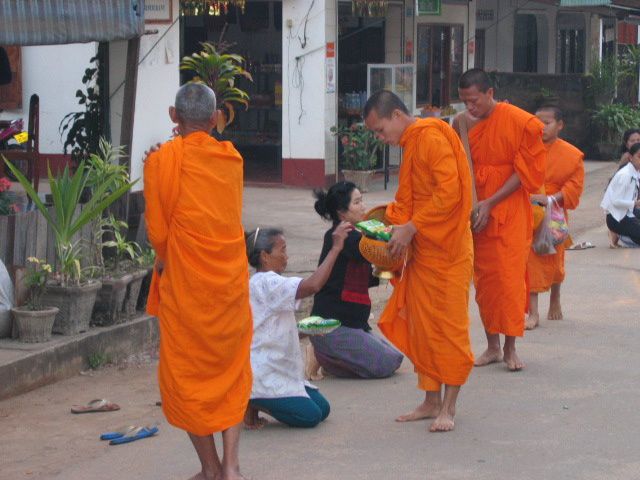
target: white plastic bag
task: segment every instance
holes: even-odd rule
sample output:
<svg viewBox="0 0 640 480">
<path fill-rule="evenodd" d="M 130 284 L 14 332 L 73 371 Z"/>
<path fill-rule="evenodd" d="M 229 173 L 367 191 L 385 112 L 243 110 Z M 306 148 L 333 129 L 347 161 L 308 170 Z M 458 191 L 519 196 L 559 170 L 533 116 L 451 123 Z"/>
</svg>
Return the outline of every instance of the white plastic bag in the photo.
<svg viewBox="0 0 640 480">
<path fill-rule="evenodd" d="M 545 208 L 545 212 L 544 217 L 535 233 L 532 247 L 535 253 L 539 255 L 548 255 L 555 254 L 556 250 L 554 246 L 554 237 L 550 227 L 552 208 L 552 202 L 549 202 Z"/>
<path fill-rule="evenodd" d="M 13 306 L 14 296 L 12 283 L 8 272 L 3 262 L 0 259 L 0 338 L 11 336 L 11 314 L 10 310 Z"/>
</svg>

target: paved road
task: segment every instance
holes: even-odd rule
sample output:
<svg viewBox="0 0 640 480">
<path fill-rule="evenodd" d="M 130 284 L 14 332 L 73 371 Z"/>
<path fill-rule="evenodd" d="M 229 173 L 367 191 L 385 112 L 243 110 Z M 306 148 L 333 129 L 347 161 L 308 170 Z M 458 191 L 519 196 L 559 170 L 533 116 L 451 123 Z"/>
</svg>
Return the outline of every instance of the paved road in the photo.
<svg viewBox="0 0 640 480">
<path fill-rule="evenodd" d="M 640 250 L 610 250 L 598 205 L 606 180 L 613 170 L 610 165 L 590 164 L 586 192 L 581 207 L 572 218 L 576 240 L 590 240 L 598 248 L 567 253 L 568 279 L 563 289 L 564 322 L 545 322 L 519 344 L 521 356 L 527 363 L 526 370 L 514 375 L 499 364 L 474 370 L 461 395 L 455 432 L 447 434 L 428 434 L 426 423 L 398 424 L 392 421 L 395 415 L 411 409 L 420 399 L 411 365 L 405 362 L 398 374 L 389 379 L 374 381 L 349 381 L 330 378 L 317 383 L 332 405 L 330 418 L 314 430 L 295 430 L 271 423 L 264 431 L 243 433 L 241 448 L 244 475 L 253 480 L 308 479 L 409 479 L 493 480 L 498 478 L 529 479 L 631 480 L 640 478 L 638 398 L 640 394 L 640 333 L 638 315 L 640 304 Z M 154 401 L 158 400 L 154 361 L 144 357 L 125 365 L 105 368 L 90 375 L 79 376 L 0 403 L 0 479 L 186 479 L 198 469 L 197 461 L 185 434 L 167 425 Z M 246 225 L 284 225 L 289 236 L 292 271 L 306 272 L 313 267 L 321 244 L 323 222 L 313 217 L 309 191 L 275 189 L 247 189 Z M 99 433 L 117 425 L 161 421 L 161 435 L 126 446 L 110 447 L 97 440 Z M 68 413 L 69 405 L 104 396 L 120 403 L 122 410 L 113 413 L 75 416 Z M 472 339 L 476 353 L 485 345 L 475 303 L 472 307 Z M 383 286 L 374 290 L 374 312 L 378 313 L 391 288 Z M 376 191 L 365 198 L 372 205 L 388 200 L 392 193 Z M 543 297 L 540 310 L 544 313 L 549 300 Z"/>
</svg>

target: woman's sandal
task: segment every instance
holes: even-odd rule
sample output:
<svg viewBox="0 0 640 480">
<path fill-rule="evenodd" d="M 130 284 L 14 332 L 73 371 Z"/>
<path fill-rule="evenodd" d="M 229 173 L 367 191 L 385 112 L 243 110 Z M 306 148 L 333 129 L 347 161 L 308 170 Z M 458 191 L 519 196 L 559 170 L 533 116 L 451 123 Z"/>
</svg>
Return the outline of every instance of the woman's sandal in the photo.
<svg viewBox="0 0 640 480">
<path fill-rule="evenodd" d="M 112 403 L 105 399 L 94 399 L 87 404 L 83 406 L 79 405 L 73 405 L 71 408 L 71 413 L 76 414 L 117 411 L 121 408 L 116 404 Z"/>
</svg>

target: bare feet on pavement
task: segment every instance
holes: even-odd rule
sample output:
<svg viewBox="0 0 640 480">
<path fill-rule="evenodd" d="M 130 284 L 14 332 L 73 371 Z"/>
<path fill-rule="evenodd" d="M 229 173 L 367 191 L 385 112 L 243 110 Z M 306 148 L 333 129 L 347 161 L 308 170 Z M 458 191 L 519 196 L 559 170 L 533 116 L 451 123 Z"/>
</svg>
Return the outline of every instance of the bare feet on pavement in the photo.
<svg viewBox="0 0 640 480">
<path fill-rule="evenodd" d="M 559 301 L 554 301 L 552 297 L 550 304 L 547 318 L 549 319 L 547 320 L 561 320 L 563 319 L 563 315 L 560 303 Z"/>
<path fill-rule="evenodd" d="M 504 350 L 504 362 L 506 363 L 507 367 L 510 371 L 518 371 L 522 370 L 526 365 L 521 361 L 517 355 L 515 350 Z"/>
<path fill-rule="evenodd" d="M 479 367 L 484 366 L 502 361 L 503 357 L 501 352 L 499 348 L 497 349 L 488 349 L 481 355 L 475 360 L 474 365 Z"/>
<path fill-rule="evenodd" d="M 455 425 L 454 422 L 454 418 L 455 412 L 448 412 L 443 409 L 436 418 L 430 426 L 429 429 L 430 432 L 445 432 L 452 431 Z"/>
<path fill-rule="evenodd" d="M 396 418 L 396 422 L 408 422 L 431 418 L 435 418 L 439 416 L 441 408 L 441 404 L 437 404 L 429 403 L 425 401 L 419 405 L 416 409 L 411 412 L 407 414 L 401 415 Z"/>
<path fill-rule="evenodd" d="M 539 324 L 539 314 L 534 314 L 530 313 L 525 319 L 525 329 L 528 330 L 532 330 L 536 328 Z"/>
<path fill-rule="evenodd" d="M 257 430 L 261 429 L 268 424 L 268 420 L 264 418 L 259 416 L 259 410 L 248 405 L 245 415 L 244 420 L 244 425 L 245 429 L 250 430 Z"/>
</svg>

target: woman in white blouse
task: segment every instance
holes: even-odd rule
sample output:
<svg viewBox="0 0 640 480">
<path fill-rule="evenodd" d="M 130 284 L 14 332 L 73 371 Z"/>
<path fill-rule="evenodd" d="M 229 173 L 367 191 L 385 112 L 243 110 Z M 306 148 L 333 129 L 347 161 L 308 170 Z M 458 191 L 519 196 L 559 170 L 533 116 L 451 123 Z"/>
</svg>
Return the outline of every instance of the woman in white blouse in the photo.
<svg viewBox="0 0 640 480">
<path fill-rule="evenodd" d="M 246 239 L 249 262 L 257 271 L 250 280 L 250 301 L 253 315 L 254 331 L 251 349 L 251 361 L 253 376 L 253 385 L 249 404 L 245 417 L 246 428 L 261 428 L 266 422 L 258 416 L 259 411 L 266 412 L 277 420 L 290 426 L 307 428 L 316 426 L 328 416 L 330 409 L 328 401 L 322 396 L 317 388 L 305 380 L 304 367 L 294 312 L 300 299 L 316 294 L 327 281 L 352 225 L 343 221 L 333 232 L 333 245 L 329 253 L 313 274 L 306 279 L 283 276 L 288 260 L 285 238 L 281 230 L 260 228 L 249 234 Z"/>
<path fill-rule="evenodd" d="M 640 245 L 640 220 L 634 213 L 634 209 L 640 208 L 640 201 L 638 197 L 640 186 L 640 143 L 636 143 L 629 148 L 630 161 L 617 172 L 610 182 L 600 206 L 607 212 L 606 220 L 607 226 L 611 233 L 611 248 L 617 248 L 619 236 L 623 235 L 628 237 L 635 243 Z"/>
</svg>

